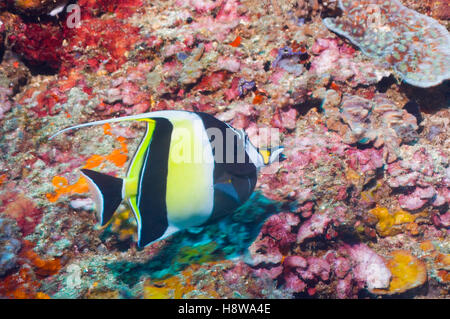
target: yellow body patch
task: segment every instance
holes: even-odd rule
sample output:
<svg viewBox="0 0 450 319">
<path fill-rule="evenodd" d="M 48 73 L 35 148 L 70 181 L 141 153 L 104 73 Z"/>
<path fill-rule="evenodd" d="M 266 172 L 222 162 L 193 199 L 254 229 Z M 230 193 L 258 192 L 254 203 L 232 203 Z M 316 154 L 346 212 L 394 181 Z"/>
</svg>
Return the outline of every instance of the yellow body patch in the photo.
<svg viewBox="0 0 450 319">
<path fill-rule="evenodd" d="M 211 147 L 201 122 L 189 118 L 185 119 L 178 119 L 171 122 L 174 126 L 169 153 L 168 171 L 166 197 L 168 220 L 176 226 L 185 227 L 189 227 L 200 224 L 209 218 L 213 207 L 213 178 L 214 162 Z"/>
<path fill-rule="evenodd" d="M 135 177 L 136 178 L 127 178 L 124 180 L 125 184 L 125 194 L 124 198 L 129 198 L 132 196 L 136 196 L 138 191 L 138 188 L 139 178 Z"/>
</svg>

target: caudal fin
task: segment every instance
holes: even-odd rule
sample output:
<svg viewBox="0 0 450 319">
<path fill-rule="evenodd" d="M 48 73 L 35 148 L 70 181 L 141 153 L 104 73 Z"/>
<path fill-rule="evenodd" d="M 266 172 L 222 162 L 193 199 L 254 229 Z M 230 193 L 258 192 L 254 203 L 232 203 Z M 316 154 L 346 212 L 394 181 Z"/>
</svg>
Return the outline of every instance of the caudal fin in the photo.
<svg viewBox="0 0 450 319">
<path fill-rule="evenodd" d="M 102 227 L 107 224 L 122 201 L 122 192 L 123 180 L 112 176 L 87 169 L 81 169 L 81 171 L 88 181 L 90 189 L 94 196 L 94 197 L 98 218 Z"/>
</svg>

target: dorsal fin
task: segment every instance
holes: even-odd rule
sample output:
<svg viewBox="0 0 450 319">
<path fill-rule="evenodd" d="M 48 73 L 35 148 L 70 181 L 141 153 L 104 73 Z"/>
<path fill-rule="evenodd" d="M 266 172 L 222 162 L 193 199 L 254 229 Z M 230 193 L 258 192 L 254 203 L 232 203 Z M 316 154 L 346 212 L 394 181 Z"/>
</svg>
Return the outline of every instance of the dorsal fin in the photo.
<svg viewBox="0 0 450 319">
<path fill-rule="evenodd" d="M 69 131 L 80 128 L 98 125 L 103 125 L 101 124 L 120 122 L 125 121 L 140 120 L 151 117 L 152 113 L 145 113 L 137 115 L 110 119 L 91 122 L 81 124 L 65 128 L 53 134 L 49 139 L 50 140 L 57 136 L 58 135 L 63 133 Z"/>
<path fill-rule="evenodd" d="M 55 133 L 49 137 L 49 140 L 53 139 L 53 138 L 62 133 L 72 130 L 80 128 L 104 124 L 109 123 L 113 123 L 127 121 L 138 121 L 147 120 L 155 118 L 167 118 L 167 119 L 178 116 L 183 116 L 182 113 L 192 113 L 188 111 L 169 110 L 164 111 L 159 111 L 143 113 L 141 114 L 116 118 L 91 122 L 81 124 L 65 128 Z"/>
</svg>

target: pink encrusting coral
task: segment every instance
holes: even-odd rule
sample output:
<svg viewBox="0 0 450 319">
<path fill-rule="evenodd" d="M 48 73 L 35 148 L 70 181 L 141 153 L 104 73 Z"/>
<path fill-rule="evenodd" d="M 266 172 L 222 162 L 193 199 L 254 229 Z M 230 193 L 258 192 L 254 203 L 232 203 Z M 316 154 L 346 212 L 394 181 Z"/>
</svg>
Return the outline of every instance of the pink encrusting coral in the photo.
<svg viewBox="0 0 450 319">
<path fill-rule="evenodd" d="M 330 75 L 334 81 L 342 83 L 345 82 L 352 86 L 356 86 L 361 84 L 366 85 L 377 83 L 385 76 L 389 76 L 389 72 L 383 71 L 376 67 L 373 63 L 366 61 L 357 61 L 354 59 L 355 55 L 355 50 L 348 44 L 339 45 L 337 39 L 321 38 L 315 42 L 311 48 L 311 52 L 317 56 L 312 59 L 311 66 L 311 70 L 320 76 L 323 77 Z"/>
<path fill-rule="evenodd" d="M 297 242 L 302 243 L 305 239 L 312 238 L 318 235 L 323 234 L 328 224 L 332 220 L 327 216 L 327 212 L 322 213 L 316 213 L 309 219 L 300 226 L 297 237 Z"/>
<path fill-rule="evenodd" d="M 299 224 L 299 218 L 291 213 L 285 213 L 272 216 L 266 221 L 262 228 L 260 235 L 252 245 L 249 250 L 252 256 L 252 260 L 255 265 L 263 263 L 268 264 L 277 264 L 281 262 L 283 258 L 283 253 L 289 250 L 291 245 L 295 242 L 296 238 L 295 234 L 291 232 L 291 229 Z"/>
<path fill-rule="evenodd" d="M 282 256 L 281 252 L 276 246 L 276 241 L 268 247 L 267 240 L 257 240 L 252 246 L 252 260 L 254 264 L 254 273 L 258 276 L 275 279 L 287 289 L 295 293 L 304 293 L 310 295 L 314 295 L 319 292 L 323 294 L 325 289 L 323 284 L 332 281 L 336 283 L 335 297 L 344 298 L 354 297 L 354 292 L 366 287 L 371 291 L 377 289 L 385 289 L 389 287 L 391 274 L 385 263 L 384 259 L 365 244 L 348 244 L 338 245 L 336 250 L 330 249 L 320 256 L 308 256 L 308 252 L 304 251 L 297 255 Z M 268 230 L 263 228 L 263 233 Z"/>
<path fill-rule="evenodd" d="M 348 250 L 351 259 L 354 264 L 353 273 L 354 271 L 354 278 L 364 283 L 369 290 L 375 289 L 388 288 L 391 277 L 391 274 L 382 258 L 365 245 L 363 244 L 349 246 L 344 248 Z"/>
<path fill-rule="evenodd" d="M 444 167 L 448 164 L 448 157 L 441 153 L 432 155 L 424 149 L 419 149 L 414 152 L 405 159 L 396 162 L 389 165 L 387 171 L 388 175 L 387 182 L 389 186 L 395 189 L 403 190 L 398 199 L 399 203 L 401 207 L 413 211 L 421 209 L 428 205 L 435 207 L 443 207 L 450 204 L 450 186 L 450 179 L 448 175 L 448 168 Z"/>
<path fill-rule="evenodd" d="M 26 197 L 22 194 L 12 193 L 5 193 L 0 196 L 0 199 L 4 206 L 0 210 L 0 212 L 4 214 L 10 218 L 15 219 L 21 231 L 24 236 L 28 235 L 33 232 L 36 226 L 40 221 L 42 217 L 42 212 L 36 205 L 33 201 Z"/>
<path fill-rule="evenodd" d="M 327 18 L 322 21 L 331 30 L 347 38 L 361 49 L 366 55 L 385 62 L 393 67 L 406 82 L 415 86 L 424 87 L 435 86 L 450 77 L 450 35 L 446 28 L 430 17 L 421 14 L 402 5 L 399 0 L 386 1 L 382 0 L 365 0 L 361 1 L 339 0 L 339 6 L 343 12 L 342 16 L 335 18 Z"/>
</svg>

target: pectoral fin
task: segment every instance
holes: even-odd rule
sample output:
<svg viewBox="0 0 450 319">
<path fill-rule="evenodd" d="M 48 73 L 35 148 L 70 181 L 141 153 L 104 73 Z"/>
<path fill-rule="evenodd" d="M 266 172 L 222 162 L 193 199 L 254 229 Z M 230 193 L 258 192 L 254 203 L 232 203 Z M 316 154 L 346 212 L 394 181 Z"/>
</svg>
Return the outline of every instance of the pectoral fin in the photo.
<svg viewBox="0 0 450 319">
<path fill-rule="evenodd" d="M 220 191 L 233 199 L 237 202 L 240 202 L 240 199 L 238 194 L 236 191 L 236 190 L 231 182 L 227 183 L 218 183 L 214 185 L 215 191 Z"/>
</svg>

